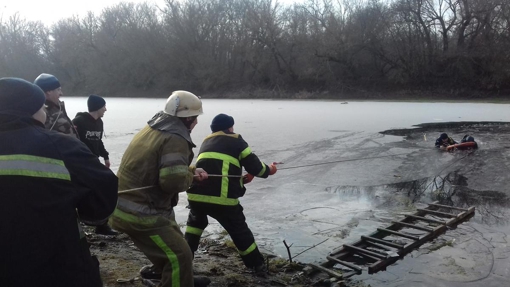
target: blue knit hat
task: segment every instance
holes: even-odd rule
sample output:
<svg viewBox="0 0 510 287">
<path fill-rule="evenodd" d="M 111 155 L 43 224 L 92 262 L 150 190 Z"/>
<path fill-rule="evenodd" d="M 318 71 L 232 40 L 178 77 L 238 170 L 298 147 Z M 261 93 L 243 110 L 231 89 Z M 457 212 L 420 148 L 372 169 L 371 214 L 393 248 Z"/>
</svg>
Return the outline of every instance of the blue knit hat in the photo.
<svg viewBox="0 0 510 287">
<path fill-rule="evenodd" d="M 231 116 L 224 114 L 221 113 L 214 117 L 210 126 L 212 132 L 215 132 L 228 129 L 234 125 L 234 120 Z"/>
<path fill-rule="evenodd" d="M 101 97 L 97 95 L 90 95 L 87 101 L 88 108 L 89 112 L 92 112 L 97 111 L 106 105 L 106 104 L 105 100 Z"/>
<path fill-rule="evenodd" d="M 51 91 L 61 87 L 60 83 L 56 77 L 50 74 L 46 74 L 44 73 L 40 75 L 35 79 L 34 83 L 38 86 L 45 92 Z"/>
<path fill-rule="evenodd" d="M 0 79 L 0 112 L 7 112 L 32 116 L 34 114 L 44 105 L 46 99 L 43 91 L 37 86 L 25 80 L 18 78 L 7 77 Z"/>
</svg>

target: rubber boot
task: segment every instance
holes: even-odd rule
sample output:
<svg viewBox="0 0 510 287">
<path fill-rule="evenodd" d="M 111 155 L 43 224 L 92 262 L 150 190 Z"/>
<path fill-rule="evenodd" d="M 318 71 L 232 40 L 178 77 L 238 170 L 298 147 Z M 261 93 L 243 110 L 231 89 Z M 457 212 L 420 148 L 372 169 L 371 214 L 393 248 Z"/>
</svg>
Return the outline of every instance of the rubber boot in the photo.
<svg viewBox="0 0 510 287">
<path fill-rule="evenodd" d="M 194 287 L 204 287 L 208 286 L 211 282 L 211 280 L 209 278 L 201 276 L 194 276 Z"/>
<path fill-rule="evenodd" d="M 96 225 L 95 232 L 96 234 L 107 235 L 113 236 L 114 235 L 118 235 L 119 233 L 111 228 L 108 224 L 109 223 L 105 223 L 105 224 L 97 226 Z"/>
</svg>

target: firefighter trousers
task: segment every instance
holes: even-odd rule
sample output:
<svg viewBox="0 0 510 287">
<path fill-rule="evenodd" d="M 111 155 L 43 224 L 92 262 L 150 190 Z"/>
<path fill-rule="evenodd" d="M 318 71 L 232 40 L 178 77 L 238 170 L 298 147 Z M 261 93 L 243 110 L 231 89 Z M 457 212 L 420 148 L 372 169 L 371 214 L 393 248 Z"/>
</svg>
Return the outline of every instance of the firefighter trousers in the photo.
<svg viewBox="0 0 510 287">
<path fill-rule="evenodd" d="M 159 216 L 140 217 L 116 209 L 113 215 L 110 219 L 110 223 L 113 228 L 121 232 L 128 234 L 133 242 L 147 257 L 154 265 L 157 270 L 161 270 L 162 274 L 162 280 L 159 287 L 194 287 L 193 279 L 192 254 L 175 219 L 174 213 L 170 218 Z"/>
<path fill-rule="evenodd" d="M 190 210 L 187 222 L 185 237 L 193 253 L 197 250 L 202 233 L 208 224 L 208 220 L 207 216 L 210 216 L 218 221 L 229 234 L 239 253 L 244 263 L 247 268 L 254 268 L 264 264 L 264 259 L 257 246 L 253 235 L 247 224 L 243 211 L 243 207 L 239 204 L 234 206 L 229 206 L 206 203 L 190 201 L 189 204 Z"/>
</svg>

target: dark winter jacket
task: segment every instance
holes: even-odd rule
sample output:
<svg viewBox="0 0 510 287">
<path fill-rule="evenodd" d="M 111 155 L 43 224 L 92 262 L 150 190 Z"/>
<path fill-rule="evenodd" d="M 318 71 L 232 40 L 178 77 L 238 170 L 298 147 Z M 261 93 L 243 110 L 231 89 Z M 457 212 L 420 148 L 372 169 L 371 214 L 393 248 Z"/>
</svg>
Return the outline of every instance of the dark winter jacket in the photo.
<svg viewBox="0 0 510 287">
<path fill-rule="evenodd" d="M 447 140 L 444 144 L 441 138 L 440 137 L 436 139 L 435 146 L 436 148 L 440 148 L 442 146 L 446 147 L 450 145 L 457 144 L 457 142 L 450 137 L 449 136 Z"/>
<path fill-rule="evenodd" d="M 52 101 L 46 100 L 45 104 L 47 117 L 46 118 L 45 126 L 48 130 L 52 130 L 56 131 L 73 136 L 73 137 L 78 138 L 78 133 L 75 128 L 71 121 L 66 112 L 65 105 L 63 101 L 58 104 L 53 103 Z"/>
<path fill-rule="evenodd" d="M 80 140 L 85 143 L 94 154 L 99 157 L 103 157 L 107 161 L 109 158 L 109 154 L 106 150 L 103 143 L 102 139 L 104 131 L 102 118 L 95 119 L 87 112 L 79 112 L 76 116 L 72 121 L 76 127 Z"/>
<path fill-rule="evenodd" d="M 101 163 L 80 140 L 57 132 L 45 129 L 43 124 L 33 119 L 0 114 L 0 189 L 2 197 L 0 201 L 0 286 L 10 286 L 25 287 L 31 286 L 76 287 L 102 287 L 97 259 L 91 257 L 85 237 L 78 220 L 91 224 L 102 224 L 114 210 L 117 200 L 117 177 Z"/>
<path fill-rule="evenodd" d="M 239 134 L 218 131 L 205 138 L 201 146 L 200 152 L 197 159 L 196 168 L 203 168 L 208 174 L 223 175 L 223 177 L 211 177 L 201 182 L 194 183 L 192 187 L 188 190 L 188 200 L 193 201 L 210 203 L 222 205 L 236 205 L 239 203 L 238 198 L 243 196 L 246 190 L 243 184 L 242 174 L 243 168 L 249 173 L 257 177 L 267 178 L 269 174 L 270 168 L 264 163 L 253 153 L 248 145 Z M 233 175 L 229 178 L 227 175 Z"/>
</svg>

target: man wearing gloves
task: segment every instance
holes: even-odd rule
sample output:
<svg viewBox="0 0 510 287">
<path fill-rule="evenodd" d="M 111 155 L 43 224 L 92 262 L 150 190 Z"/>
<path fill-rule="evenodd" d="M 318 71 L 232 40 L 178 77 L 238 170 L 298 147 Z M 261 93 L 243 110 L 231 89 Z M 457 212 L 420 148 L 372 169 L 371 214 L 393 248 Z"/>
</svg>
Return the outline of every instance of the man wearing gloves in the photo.
<svg viewBox="0 0 510 287">
<path fill-rule="evenodd" d="M 203 113 L 201 100 L 195 95 L 186 91 L 174 91 L 168 99 L 164 111 L 158 112 L 138 134 L 134 137 L 124 154 L 118 171 L 119 183 L 119 198 L 117 207 L 110 221 L 112 227 L 129 235 L 133 242 L 148 258 L 154 265 L 148 272 L 140 272 L 143 279 L 155 279 L 161 276 L 160 287 L 190 287 L 207 286 L 211 281 L 207 278 L 193 278 L 192 254 L 175 219 L 173 207 L 177 205 L 179 193 L 187 190 L 194 181 L 200 181 L 207 178 L 207 174 L 203 169 L 190 166 L 194 156 L 192 149 L 195 146 L 189 135 L 197 123 L 197 117 Z"/>
<path fill-rule="evenodd" d="M 103 157 L 105 162 L 105 166 L 109 168 L 110 166 L 109 155 L 104 146 L 102 139 L 104 130 L 102 118 L 106 110 L 106 102 L 102 97 L 95 95 L 90 95 L 87 101 L 88 108 L 88 112 L 81 112 L 76 115 L 72 122 L 75 126 L 81 141 L 86 144 L 93 154 L 94 154 L 98 157 Z M 117 235 L 118 233 L 110 228 L 107 221 L 104 224 L 96 226 L 95 231 L 96 234 L 109 235 Z"/>
<path fill-rule="evenodd" d="M 0 205 L 0 226 L 2 231 L 0 238 L 0 286 L 9 286 L 98 287 L 102 286 L 97 258 L 91 256 L 85 236 L 79 225 L 78 220 L 93 224 L 104 222 L 114 210 L 117 200 L 117 177 L 97 159 L 84 144 L 77 139 L 45 129 L 44 124 L 46 117 L 44 110 L 45 94 L 39 87 L 27 81 L 17 78 L 1 78 L 0 83 L 0 138 L 5 139 L 0 142 L 0 183 L 2 194 Z"/>
<path fill-rule="evenodd" d="M 43 90 L 46 98 L 45 105 L 46 103 L 46 111 L 47 119 L 46 117 L 45 127 L 50 130 L 54 130 L 78 138 L 78 134 L 70 119 L 67 115 L 64 102 L 59 99 L 63 95 L 60 83 L 56 77 L 50 74 L 43 73 L 35 79 L 34 83 Z"/>
<path fill-rule="evenodd" d="M 231 237 L 246 267 L 257 272 L 265 272 L 264 260 L 255 242 L 254 237 L 246 222 L 242 207 L 238 198 L 244 196 L 246 189 L 244 185 L 250 182 L 254 176 L 264 178 L 276 173 L 277 169 L 275 164 L 269 165 L 262 163 L 239 134 L 234 133 L 234 118 L 225 114 L 219 114 L 212 120 L 211 127 L 212 133 L 203 142 L 197 160 L 196 168 L 202 168 L 210 174 L 218 174 L 222 177 L 210 177 L 205 181 L 194 183 L 191 188 L 187 191 L 190 210 L 185 234 L 185 238 L 193 252 L 197 251 L 201 235 L 208 224 L 208 216 L 215 218 L 225 229 Z M 241 177 L 243 167 L 249 173 L 245 177 Z"/>
</svg>

